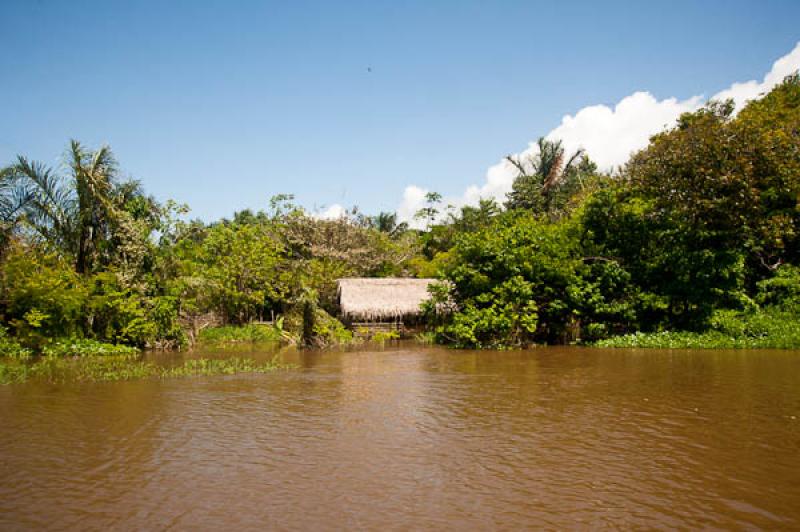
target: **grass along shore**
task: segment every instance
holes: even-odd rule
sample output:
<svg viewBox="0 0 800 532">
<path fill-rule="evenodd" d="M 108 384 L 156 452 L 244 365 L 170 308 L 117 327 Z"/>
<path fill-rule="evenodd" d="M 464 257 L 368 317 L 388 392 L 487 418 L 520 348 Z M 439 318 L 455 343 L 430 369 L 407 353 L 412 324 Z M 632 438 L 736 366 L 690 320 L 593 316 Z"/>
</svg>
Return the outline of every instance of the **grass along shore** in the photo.
<svg viewBox="0 0 800 532">
<path fill-rule="evenodd" d="M 197 376 L 230 375 L 244 373 L 265 373 L 294 367 L 278 361 L 277 356 L 267 362 L 244 356 L 232 356 L 224 358 L 199 358 L 187 360 L 176 366 L 164 366 L 144 359 L 144 351 L 132 346 L 107 343 L 89 339 L 57 339 L 36 350 L 22 346 L 16 339 L 8 335 L 0 327 L 0 385 L 19 384 L 30 381 L 51 382 L 98 382 L 153 378 L 171 378 Z M 251 347 L 273 349 L 281 345 L 292 345 L 298 343 L 295 336 L 283 330 L 281 324 L 249 324 L 242 326 L 207 327 L 200 332 L 196 347 L 217 349 Z M 339 326 L 336 330 L 337 337 L 327 333 L 328 345 L 346 345 L 361 344 L 365 341 Z M 370 342 L 379 345 L 396 338 L 396 333 L 371 338 Z"/>
<path fill-rule="evenodd" d="M 50 355 L 37 357 L 28 360 L 0 359 L 0 385 L 21 384 L 32 380 L 51 383 L 70 382 L 97 382 L 152 378 L 172 378 L 198 376 L 229 375 L 244 373 L 267 373 L 292 367 L 278 361 L 276 357 L 268 361 L 257 361 L 251 358 L 235 357 L 223 359 L 200 358 L 187 360 L 178 366 L 168 367 L 144 360 L 140 353 L 128 355 L 115 355 L 101 356 L 95 355 L 62 357 Z"/>
<path fill-rule="evenodd" d="M 258 361 L 252 358 L 238 356 L 221 359 L 204 358 L 190 359 L 177 366 L 165 366 L 145 359 L 143 350 L 130 346 L 111 344 L 88 339 L 59 339 L 47 344 L 37 351 L 23 346 L 0 330 L 0 385 L 17 384 L 33 380 L 45 382 L 91 382 L 114 381 L 147 378 L 170 378 L 196 376 L 227 375 L 242 373 L 264 373 L 292 367 L 278 361 L 277 356 L 268 361 Z M 274 339 L 254 332 L 255 328 L 249 327 L 237 333 L 237 338 Z M 213 337 L 224 337 L 220 333 Z"/>
<path fill-rule="evenodd" d="M 749 313 L 732 311 L 722 311 L 715 314 L 710 323 L 710 328 L 703 332 L 670 331 L 652 332 L 638 332 L 609 338 L 593 343 L 598 347 L 628 348 L 703 349 L 800 349 L 800 318 L 796 312 L 777 309 L 768 309 Z"/>
</svg>

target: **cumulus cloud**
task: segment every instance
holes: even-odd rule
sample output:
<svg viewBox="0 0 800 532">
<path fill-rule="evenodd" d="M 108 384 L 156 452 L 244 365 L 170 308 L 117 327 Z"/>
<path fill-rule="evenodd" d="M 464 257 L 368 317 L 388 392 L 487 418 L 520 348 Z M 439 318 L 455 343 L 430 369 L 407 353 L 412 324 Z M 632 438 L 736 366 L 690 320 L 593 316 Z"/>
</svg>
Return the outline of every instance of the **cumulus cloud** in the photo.
<svg viewBox="0 0 800 532">
<path fill-rule="evenodd" d="M 420 228 L 424 225 L 421 221 L 414 219 L 414 215 L 418 210 L 424 206 L 425 200 L 425 195 L 430 191 L 414 185 L 412 185 L 405 188 L 401 202 L 397 210 L 397 214 L 398 220 L 408 222 L 411 227 Z"/>
<path fill-rule="evenodd" d="M 322 211 L 312 214 L 316 218 L 326 220 L 336 220 L 344 217 L 347 211 L 342 205 L 338 204 L 333 204 Z"/>
<path fill-rule="evenodd" d="M 624 163 L 632 152 L 644 148 L 653 134 L 671 125 L 680 114 L 697 109 L 702 103 L 702 98 L 698 96 L 681 101 L 671 98 L 659 101 L 649 92 L 637 92 L 622 99 L 613 109 L 604 105 L 597 105 L 586 107 L 578 111 L 574 116 L 568 115 L 563 118 L 561 124 L 548 134 L 546 138 L 562 140 L 568 153 L 582 147 L 601 169 L 609 169 Z"/>
<path fill-rule="evenodd" d="M 770 71 L 766 74 L 761 82 L 753 80 L 733 84 L 728 88 L 714 95 L 712 99 L 720 100 L 729 99 L 733 99 L 737 109 L 741 109 L 746 101 L 757 98 L 765 94 L 776 85 L 782 82 L 785 77 L 794 73 L 800 68 L 800 44 L 799 42 L 791 52 L 774 62 Z"/>
<path fill-rule="evenodd" d="M 659 100 L 649 92 L 638 91 L 622 99 L 612 107 L 600 104 L 584 107 L 573 115 L 565 115 L 558 126 L 545 135 L 550 140 L 562 140 L 568 153 L 582 147 L 601 169 L 609 170 L 625 163 L 631 154 L 645 147 L 651 136 L 672 125 L 682 113 L 694 111 L 707 101 L 700 95 L 683 100 L 672 98 Z M 777 60 L 769 71 L 760 82 L 755 80 L 734 83 L 728 88 L 713 95 L 711 99 L 734 99 L 737 111 L 749 100 L 757 98 L 770 90 L 787 76 L 800 69 L 800 42 L 791 52 Z M 485 182 L 479 185 L 470 185 L 460 197 L 445 198 L 445 204 L 451 204 L 457 207 L 468 204 L 476 204 L 482 198 L 493 198 L 502 203 L 512 184 L 517 170 L 504 159 L 487 170 Z M 399 220 L 414 223 L 413 214 L 424 205 L 426 189 L 412 184 L 406 188 L 397 211 Z M 524 159 L 537 153 L 538 145 L 531 141 L 526 149 L 516 154 Z"/>
</svg>

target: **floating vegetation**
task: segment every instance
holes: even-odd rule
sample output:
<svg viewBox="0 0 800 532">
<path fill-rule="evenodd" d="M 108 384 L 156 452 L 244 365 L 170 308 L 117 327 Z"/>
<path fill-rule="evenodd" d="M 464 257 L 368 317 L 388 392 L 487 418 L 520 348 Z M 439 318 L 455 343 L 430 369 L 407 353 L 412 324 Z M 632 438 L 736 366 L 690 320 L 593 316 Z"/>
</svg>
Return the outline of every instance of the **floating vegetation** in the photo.
<svg viewBox="0 0 800 532">
<path fill-rule="evenodd" d="M 197 376 L 228 375 L 240 373 L 266 373 L 282 369 L 289 369 L 294 366 L 280 363 L 275 356 L 271 361 L 261 362 L 248 358 L 233 357 L 225 359 L 210 359 L 204 358 L 188 360 L 179 366 L 171 368 L 162 368 L 158 376 L 165 377 Z"/>
<path fill-rule="evenodd" d="M 400 334 L 396 331 L 376 331 L 369 340 L 376 343 L 383 344 L 387 341 L 396 340 L 400 339 Z"/>
<path fill-rule="evenodd" d="M 262 324 L 248 324 L 250 325 L 234 326 L 209 327 L 200 331 L 199 338 L 200 342 L 210 344 L 233 343 L 247 343 L 274 342 L 280 340 L 280 333 L 276 328 L 270 325 Z"/>
<path fill-rule="evenodd" d="M 31 350 L 24 347 L 15 339 L 9 336 L 5 328 L 0 324 L 0 356 L 8 357 L 12 359 L 23 360 L 30 358 L 33 354 Z"/>
<path fill-rule="evenodd" d="M 123 355 L 137 355 L 141 352 L 138 348 L 126 345 L 105 343 L 90 339 L 70 338 L 65 339 L 58 339 L 42 348 L 42 354 L 48 357 L 73 357 Z"/>
<path fill-rule="evenodd" d="M 596 343 L 596 347 L 631 348 L 695 349 L 800 349 L 800 343 L 799 339 L 775 338 L 768 337 L 754 338 L 743 337 L 737 338 L 723 335 L 717 331 L 703 333 L 681 332 L 635 333 L 602 340 Z"/>
<path fill-rule="evenodd" d="M 28 366 L 13 361 L 9 363 L 0 362 L 0 385 L 16 384 L 25 382 L 28 378 Z"/>
<path fill-rule="evenodd" d="M 168 378 L 198 376 L 231 375 L 242 373 L 266 373 L 282 369 L 290 369 L 292 366 L 279 362 L 276 357 L 268 361 L 259 361 L 249 358 L 208 359 L 204 358 L 187 360 L 183 364 L 173 367 L 166 367 L 144 360 L 137 354 L 121 354 L 100 356 L 92 355 L 73 357 L 44 356 L 31 360 L 0 359 L 0 384 L 17 384 L 32 380 L 55 383 L 60 382 L 98 382 L 153 378 Z"/>
<path fill-rule="evenodd" d="M 414 338 L 418 343 L 426 345 L 432 345 L 436 343 L 436 336 L 435 332 L 431 331 L 424 331 L 416 334 Z"/>
</svg>

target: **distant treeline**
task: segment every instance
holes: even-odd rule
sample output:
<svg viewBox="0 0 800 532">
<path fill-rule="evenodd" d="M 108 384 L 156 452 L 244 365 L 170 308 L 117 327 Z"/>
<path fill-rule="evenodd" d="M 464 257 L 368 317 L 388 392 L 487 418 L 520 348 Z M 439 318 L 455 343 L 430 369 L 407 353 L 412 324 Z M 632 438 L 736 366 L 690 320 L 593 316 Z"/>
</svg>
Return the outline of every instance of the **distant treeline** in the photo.
<svg viewBox="0 0 800 532">
<path fill-rule="evenodd" d="M 94 151 L 72 141 L 61 172 L 21 156 L 0 171 L 0 343 L 42 350 L 54 340 L 75 337 L 145 347 L 175 347 L 188 344 L 204 325 L 238 325 L 283 316 L 286 329 L 300 331 L 303 312 L 314 307 L 316 334 L 335 339 L 343 334 L 335 318 L 335 279 L 351 276 L 435 276 L 442 279 L 426 309 L 431 329 L 439 341 L 463 347 L 495 347 L 596 340 L 636 332 L 679 331 L 761 334 L 747 329 L 754 315 L 768 315 L 774 320 L 797 320 L 800 301 L 800 79 L 796 74 L 736 114 L 731 102 L 713 102 L 696 112 L 683 115 L 673 128 L 653 137 L 649 145 L 613 174 L 601 173 L 584 152 L 567 153 L 560 142 L 541 139 L 535 157 L 509 160 L 519 172 L 504 205 L 488 199 L 460 209 L 441 207 L 442 197 L 432 192 L 417 216 L 426 227 L 418 231 L 400 223 L 392 212 L 369 217 L 354 209 L 338 220 L 318 220 L 293 204 L 292 195 L 275 196 L 262 212 L 242 211 L 216 222 L 186 221 L 186 208 L 173 202 L 160 203 L 145 193 L 138 182 L 120 179 L 117 162 L 107 146 Z"/>
</svg>

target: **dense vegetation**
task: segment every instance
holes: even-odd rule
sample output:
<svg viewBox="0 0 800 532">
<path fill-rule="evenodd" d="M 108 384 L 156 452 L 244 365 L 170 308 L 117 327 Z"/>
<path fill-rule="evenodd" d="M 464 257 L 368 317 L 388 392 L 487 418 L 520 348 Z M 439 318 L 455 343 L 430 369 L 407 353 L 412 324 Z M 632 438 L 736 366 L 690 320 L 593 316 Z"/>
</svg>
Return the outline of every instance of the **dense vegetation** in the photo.
<svg viewBox="0 0 800 532">
<path fill-rule="evenodd" d="M 163 205 L 144 195 L 137 182 L 118 181 L 116 165 L 106 147 L 93 153 L 74 142 L 70 146 L 68 174 L 64 176 L 22 157 L 3 171 L 3 220 L 0 262 L 0 309 L 4 329 L 19 343 L 38 352 L 58 338 L 86 338 L 141 347 L 179 347 L 195 341 L 206 327 L 244 325 L 281 316 L 275 326 L 286 323 L 288 331 L 268 329 L 261 337 L 289 338 L 300 333 L 302 308 L 311 303 L 319 335 L 341 333 L 341 324 L 332 323 L 325 310 L 333 310 L 336 279 L 343 276 L 414 275 L 412 263 L 418 248 L 416 234 L 395 233 L 394 217 L 385 214 L 372 219 L 353 211 L 349 217 L 331 221 L 315 219 L 290 203 L 291 196 L 273 197 L 268 212 L 238 212 L 233 219 L 208 224 L 181 220 L 186 209 L 171 202 Z"/>
<path fill-rule="evenodd" d="M 653 137 L 649 146 L 637 154 L 614 176 L 582 175 L 581 167 L 592 171 L 593 165 L 576 162 L 582 154 L 567 157 L 557 143 L 540 150 L 537 160 L 523 167 L 507 204 L 508 210 L 482 229 L 463 234 L 448 253 L 441 272 L 450 283 L 448 293 L 439 295 L 442 302 L 451 297 L 459 309 L 438 328 L 441 339 L 465 346 L 497 346 L 577 340 L 592 341 L 618 334 L 667 331 L 716 332 L 730 341 L 713 344 L 800 347 L 795 331 L 799 329 L 800 245 L 800 80 L 796 74 L 734 116 L 730 102 L 711 103 L 700 111 L 682 116 L 676 127 Z M 640 334 L 626 337 L 622 345 L 658 345 L 657 337 Z"/>
<path fill-rule="evenodd" d="M 462 347 L 494 347 L 581 341 L 607 345 L 800 347 L 800 105 L 800 79 L 795 75 L 736 114 L 729 102 L 713 102 L 698 112 L 682 116 L 675 127 L 653 137 L 649 146 L 612 175 L 602 175 L 583 152 L 567 153 L 559 141 L 541 139 L 536 157 L 508 160 L 520 172 L 504 206 L 488 199 L 464 208 L 441 207 L 442 196 L 432 192 L 418 216 L 425 229 L 411 229 L 389 212 L 370 217 L 355 209 L 336 221 L 309 216 L 286 195 L 274 196 L 261 212 L 243 211 L 211 224 L 186 219 L 187 207 L 147 197 L 138 182 L 123 179 L 110 149 L 90 150 L 73 140 L 61 171 L 20 157 L 0 172 L 0 351 L 15 358 L 106 343 L 140 347 L 180 347 L 199 341 L 303 340 L 317 344 L 347 342 L 353 337 L 335 318 L 335 279 L 347 276 L 436 276 L 442 279 L 426 309 L 436 340 Z M 275 322 L 267 327 L 249 324 Z"/>
</svg>

